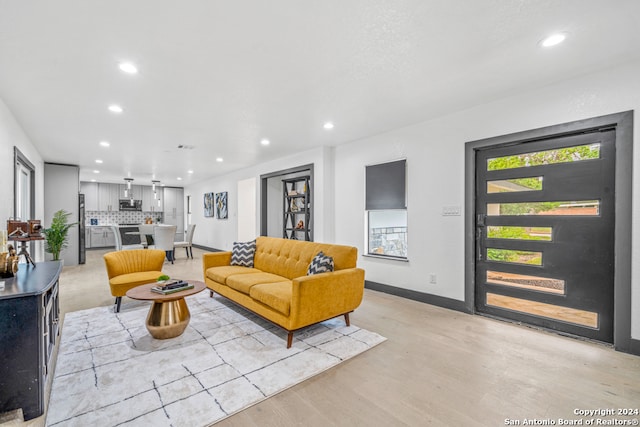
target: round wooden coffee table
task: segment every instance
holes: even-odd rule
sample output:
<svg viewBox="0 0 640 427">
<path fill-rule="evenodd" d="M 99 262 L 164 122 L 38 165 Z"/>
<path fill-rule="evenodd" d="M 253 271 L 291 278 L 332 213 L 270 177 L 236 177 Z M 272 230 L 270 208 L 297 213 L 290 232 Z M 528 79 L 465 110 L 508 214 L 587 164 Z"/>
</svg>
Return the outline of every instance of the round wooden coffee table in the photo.
<svg viewBox="0 0 640 427">
<path fill-rule="evenodd" d="M 203 291 L 206 287 L 205 282 L 188 280 L 188 283 L 194 285 L 194 288 L 165 295 L 153 292 L 150 289 L 158 284 L 156 282 L 135 287 L 126 292 L 127 297 L 138 300 L 148 300 L 153 301 L 146 320 L 146 328 L 153 337 L 157 339 L 167 339 L 176 337 L 182 334 L 186 328 L 190 320 L 190 313 L 184 297 Z"/>
</svg>

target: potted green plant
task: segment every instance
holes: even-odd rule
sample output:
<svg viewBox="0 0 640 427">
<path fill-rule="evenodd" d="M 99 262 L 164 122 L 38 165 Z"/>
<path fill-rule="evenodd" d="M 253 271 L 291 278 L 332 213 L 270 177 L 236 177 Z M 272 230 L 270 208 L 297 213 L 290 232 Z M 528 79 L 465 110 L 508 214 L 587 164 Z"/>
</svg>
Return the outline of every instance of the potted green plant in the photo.
<svg viewBox="0 0 640 427">
<path fill-rule="evenodd" d="M 51 227 L 41 230 L 46 239 L 45 246 L 45 252 L 53 254 L 53 260 L 59 260 L 61 251 L 68 246 L 68 240 L 67 236 L 69 229 L 78 223 L 68 223 L 68 217 L 72 214 L 63 210 L 55 212 L 51 223 Z"/>
</svg>

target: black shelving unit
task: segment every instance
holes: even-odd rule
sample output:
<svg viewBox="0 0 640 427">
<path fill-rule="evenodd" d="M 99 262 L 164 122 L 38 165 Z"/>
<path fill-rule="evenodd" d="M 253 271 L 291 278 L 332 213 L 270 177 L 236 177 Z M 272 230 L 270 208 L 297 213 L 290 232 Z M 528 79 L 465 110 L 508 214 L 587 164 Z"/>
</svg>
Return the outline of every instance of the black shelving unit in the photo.
<svg viewBox="0 0 640 427">
<path fill-rule="evenodd" d="M 283 238 L 289 239 L 300 240 L 313 241 L 312 224 L 311 193 L 310 176 L 299 177 L 282 180 L 283 184 L 284 217 L 283 224 Z"/>
</svg>

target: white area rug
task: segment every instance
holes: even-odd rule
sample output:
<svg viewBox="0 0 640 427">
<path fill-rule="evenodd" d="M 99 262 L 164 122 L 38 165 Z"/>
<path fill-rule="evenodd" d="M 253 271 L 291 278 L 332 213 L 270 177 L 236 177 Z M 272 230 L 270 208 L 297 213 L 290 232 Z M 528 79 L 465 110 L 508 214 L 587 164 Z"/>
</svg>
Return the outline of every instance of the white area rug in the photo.
<svg viewBox="0 0 640 427">
<path fill-rule="evenodd" d="M 384 337 L 354 326 L 346 327 L 342 316 L 294 333 L 293 347 L 286 349 L 286 332 L 219 296 L 210 298 L 207 290 L 186 299 L 191 313 L 191 322 L 182 336 L 167 340 L 156 340 L 149 335 L 144 325 L 150 303 L 134 302 L 122 308 L 121 313 L 115 314 L 110 306 L 69 313 L 65 317 L 46 421 L 48 426 L 207 426 L 315 375 L 384 341 Z"/>
</svg>

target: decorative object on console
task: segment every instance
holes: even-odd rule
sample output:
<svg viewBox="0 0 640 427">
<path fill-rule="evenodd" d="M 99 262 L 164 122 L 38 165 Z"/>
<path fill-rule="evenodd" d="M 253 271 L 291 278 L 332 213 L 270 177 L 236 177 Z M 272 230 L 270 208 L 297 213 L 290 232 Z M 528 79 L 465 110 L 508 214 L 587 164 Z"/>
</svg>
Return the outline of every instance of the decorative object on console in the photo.
<svg viewBox="0 0 640 427">
<path fill-rule="evenodd" d="M 9 238 L 14 237 L 28 237 L 28 223 L 23 221 L 11 220 L 7 220 L 7 232 Z"/>
<path fill-rule="evenodd" d="M 0 277 L 5 278 L 13 277 L 18 271 L 18 262 L 19 258 L 13 246 L 9 244 L 7 247 L 8 252 L 0 252 Z"/>
<path fill-rule="evenodd" d="M 254 258 L 256 247 L 256 240 L 248 242 L 234 242 L 233 245 L 231 260 L 230 265 L 234 266 L 253 267 L 254 265 Z"/>
<path fill-rule="evenodd" d="M 209 193 L 205 193 L 204 196 L 204 216 L 207 217 L 214 217 L 214 194 L 215 193 L 211 192 Z"/>
<path fill-rule="evenodd" d="M 216 203 L 217 219 L 227 219 L 228 217 L 227 196 L 227 192 L 222 192 L 220 193 L 216 193 Z"/>
</svg>

